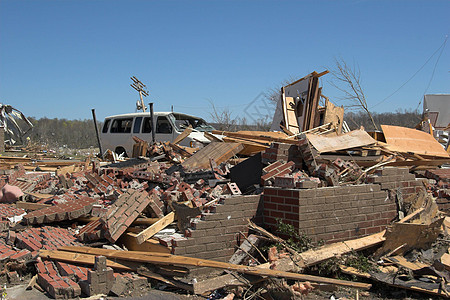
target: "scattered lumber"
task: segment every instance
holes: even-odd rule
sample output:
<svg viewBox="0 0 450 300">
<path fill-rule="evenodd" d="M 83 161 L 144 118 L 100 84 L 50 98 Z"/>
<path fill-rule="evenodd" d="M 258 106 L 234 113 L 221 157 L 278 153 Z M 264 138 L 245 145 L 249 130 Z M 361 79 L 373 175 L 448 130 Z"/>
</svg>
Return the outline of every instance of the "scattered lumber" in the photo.
<svg viewBox="0 0 450 300">
<path fill-rule="evenodd" d="M 234 271 L 241 273 L 260 276 L 267 276 L 271 277 L 282 278 L 321 283 L 326 283 L 362 289 L 368 289 L 371 285 L 362 283 L 350 282 L 340 280 L 309 275 L 286 272 L 247 266 L 237 265 L 209 260 L 188 257 L 165 254 L 134 251 L 122 251 L 84 247 L 76 247 L 66 246 L 59 249 L 63 251 L 72 251 L 78 253 L 101 255 L 111 259 L 119 259 L 143 263 L 162 265 L 195 266 L 208 267 Z"/>
</svg>

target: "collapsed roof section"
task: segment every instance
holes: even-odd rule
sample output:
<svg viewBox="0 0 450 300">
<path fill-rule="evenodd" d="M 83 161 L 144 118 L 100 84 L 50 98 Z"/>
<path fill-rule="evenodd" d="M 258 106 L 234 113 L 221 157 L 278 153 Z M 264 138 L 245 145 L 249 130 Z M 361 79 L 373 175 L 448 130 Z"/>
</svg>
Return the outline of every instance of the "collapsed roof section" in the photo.
<svg viewBox="0 0 450 300">
<path fill-rule="evenodd" d="M 22 112 L 9 105 L 1 104 L 0 102 L 0 126 L 4 128 L 5 134 L 5 143 L 12 145 L 18 141 L 22 141 L 23 136 L 32 129 L 33 125 Z"/>
</svg>

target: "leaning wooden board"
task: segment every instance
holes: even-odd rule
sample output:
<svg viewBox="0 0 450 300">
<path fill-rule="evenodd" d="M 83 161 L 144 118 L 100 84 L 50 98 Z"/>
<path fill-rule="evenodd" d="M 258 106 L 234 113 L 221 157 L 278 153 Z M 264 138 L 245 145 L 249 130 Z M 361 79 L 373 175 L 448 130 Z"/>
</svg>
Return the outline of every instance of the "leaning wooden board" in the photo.
<svg viewBox="0 0 450 300">
<path fill-rule="evenodd" d="M 372 145 L 377 143 L 366 131 L 362 130 L 355 130 L 345 134 L 337 136 L 326 136 L 311 134 L 306 134 L 306 136 L 310 142 L 318 152 L 322 153 L 327 152 L 331 152 L 339 150 L 365 146 Z"/>
<path fill-rule="evenodd" d="M 403 153 L 412 152 L 412 153 L 445 158 L 449 158 L 449 154 L 445 150 L 433 136 L 425 132 L 409 128 L 387 125 L 381 125 L 387 145 L 386 148 L 391 151 L 395 151 Z"/>
</svg>

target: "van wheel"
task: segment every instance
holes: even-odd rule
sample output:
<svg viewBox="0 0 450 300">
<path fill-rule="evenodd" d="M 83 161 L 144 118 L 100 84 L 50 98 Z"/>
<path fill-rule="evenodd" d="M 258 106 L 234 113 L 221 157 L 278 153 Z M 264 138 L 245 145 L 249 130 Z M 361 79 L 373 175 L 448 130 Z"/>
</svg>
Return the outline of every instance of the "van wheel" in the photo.
<svg viewBox="0 0 450 300">
<path fill-rule="evenodd" d="M 122 147 L 118 147 L 115 149 L 115 153 L 118 155 L 121 155 L 123 152 L 123 157 L 128 157 L 128 156 L 125 149 Z"/>
</svg>

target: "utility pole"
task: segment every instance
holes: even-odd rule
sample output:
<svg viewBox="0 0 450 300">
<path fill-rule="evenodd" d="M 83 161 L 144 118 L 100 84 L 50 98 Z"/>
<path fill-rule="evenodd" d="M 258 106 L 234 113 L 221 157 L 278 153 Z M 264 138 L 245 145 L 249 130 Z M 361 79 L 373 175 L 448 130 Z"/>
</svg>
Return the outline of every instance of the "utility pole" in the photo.
<svg viewBox="0 0 450 300">
<path fill-rule="evenodd" d="M 133 82 L 133 83 L 129 85 L 135 89 L 135 90 L 139 92 L 140 97 L 140 101 L 138 100 L 136 104 L 137 106 L 137 110 L 143 109 L 143 112 L 146 112 L 146 108 L 144 104 L 143 97 L 144 96 L 145 97 L 149 95 L 147 90 L 145 90 L 146 86 L 145 84 L 144 84 L 140 81 L 134 76 L 133 76 L 131 77 L 130 77 Z"/>
</svg>

